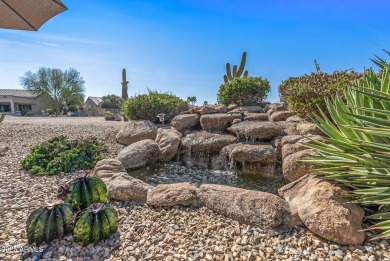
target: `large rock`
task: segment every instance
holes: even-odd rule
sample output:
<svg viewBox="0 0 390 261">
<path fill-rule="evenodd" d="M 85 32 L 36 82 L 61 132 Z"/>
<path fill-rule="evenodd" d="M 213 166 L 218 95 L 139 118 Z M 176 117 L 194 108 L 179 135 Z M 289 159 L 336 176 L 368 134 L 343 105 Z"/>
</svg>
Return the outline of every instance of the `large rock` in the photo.
<svg viewBox="0 0 390 261">
<path fill-rule="evenodd" d="M 297 123 L 302 121 L 304 120 L 300 117 L 296 115 L 292 116 L 286 119 L 287 122 L 295 122 Z"/>
<path fill-rule="evenodd" d="M 160 149 L 157 143 L 153 140 L 144 140 L 137 142 L 130 145 L 124 149 L 118 154 L 117 159 L 122 162 L 123 166 L 127 169 L 133 169 L 137 168 L 142 167 L 151 162 L 154 161 L 160 157 Z"/>
<path fill-rule="evenodd" d="M 280 126 L 273 122 L 259 122 L 249 121 L 246 121 L 239 123 L 232 126 L 228 128 L 228 131 L 235 134 L 240 138 L 247 139 L 266 139 L 268 140 L 273 138 L 277 136 L 281 133 L 282 129 Z"/>
<path fill-rule="evenodd" d="M 319 135 L 324 136 L 325 134 L 313 123 L 305 122 L 301 122 L 297 124 L 297 130 L 299 134 L 304 135 L 308 135 L 310 134 L 315 135 Z"/>
<path fill-rule="evenodd" d="M 165 161 L 169 161 L 175 159 L 176 155 L 177 155 L 182 136 L 180 132 L 173 128 L 159 128 L 157 132 L 156 142 L 158 145 L 160 149 L 161 154 L 160 156 L 160 160 Z"/>
<path fill-rule="evenodd" d="M 233 159 L 242 163 L 247 162 L 257 162 L 267 164 L 276 162 L 276 158 L 275 149 L 270 145 L 261 145 L 237 143 L 238 144 L 232 144 L 225 147 L 221 150 L 221 154 L 226 155 L 229 159 Z"/>
<path fill-rule="evenodd" d="M 282 136 L 289 135 L 297 135 L 299 134 L 296 127 L 298 123 L 294 122 L 280 121 L 276 121 L 275 124 L 277 124 L 282 130 L 281 134 Z"/>
<path fill-rule="evenodd" d="M 283 159 L 290 155 L 299 151 L 300 151 L 308 149 L 309 148 L 304 145 L 315 143 L 315 141 L 326 142 L 326 141 L 322 136 L 316 135 L 312 135 L 305 137 L 301 136 L 301 138 L 294 143 L 285 143 L 289 140 L 286 139 L 282 148 L 282 157 Z M 293 136 L 300 136 L 298 135 L 290 135 Z M 288 137 L 290 136 L 286 136 L 284 137 Z M 282 142 L 283 144 L 283 140 L 282 138 Z"/>
<path fill-rule="evenodd" d="M 259 227 L 264 230 L 281 232 L 290 230 L 294 226 L 300 223 L 299 218 L 291 213 L 290 209 L 287 202 L 275 195 L 268 193 L 243 189 L 220 185 L 205 184 L 200 187 L 198 194 L 201 204 L 220 214 L 236 220 L 242 223 Z"/>
<path fill-rule="evenodd" d="M 286 179 L 290 181 L 294 181 L 305 175 L 309 173 L 309 169 L 310 170 L 316 167 L 317 166 L 307 163 L 302 162 L 300 161 L 308 157 L 310 157 L 318 156 L 318 155 L 314 150 L 310 149 L 306 149 L 306 150 L 299 151 L 288 156 L 284 158 L 283 163 L 283 174 Z"/>
<path fill-rule="evenodd" d="M 199 118 L 200 118 L 198 114 L 181 114 L 183 115 L 178 115 L 173 118 L 170 125 L 179 131 L 192 128 L 199 124 Z"/>
<path fill-rule="evenodd" d="M 245 112 L 244 115 L 244 120 L 247 121 L 268 121 L 268 115 L 265 113 L 251 113 Z"/>
<path fill-rule="evenodd" d="M 193 114 L 201 114 L 199 115 L 218 113 L 226 113 L 228 112 L 228 108 L 226 106 L 222 105 L 207 105 L 205 106 L 195 107 L 189 110 L 188 113 Z"/>
<path fill-rule="evenodd" d="M 193 205 L 194 207 L 197 203 L 197 196 L 196 185 L 189 183 L 179 183 L 177 184 L 161 184 L 156 186 L 153 190 L 148 193 L 147 202 L 148 205 L 159 207 L 169 207 L 178 205 L 187 206 Z"/>
<path fill-rule="evenodd" d="M 216 134 L 204 131 L 197 132 L 193 133 L 186 136 L 182 139 L 182 149 L 186 152 L 196 153 L 199 152 L 203 152 L 207 154 L 209 153 L 218 152 L 224 147 L 230 144 L 238 142 L 234 136 L 230 135 L 222 134 Z"/>
<path fill-rule="evenodd" d="M 362 220 L 364 216 L 364 212 L 362 208 L 356 204 L 352 203 L 350 199 L 344 198 L 342 195 L 344 191 L 339 187 L 327 181 L 322 180 L 312 176 L 307 175 L 279 189 L 279 194 L 289 203 L 291 211 L 298 214 L 305 226 L 311 231 L 319 236 L 342 245 L 351 245 L 362 244 L 365 238 L 365 232 L 358 232 L 362 229 Z"/>
<path fill-rule="evenodd" d="M 116 159 L 104 159 L 97 162 L 94 169 L 94 175 L 98 177 L 103 179 L 110 178 L 116 174 L 126 172 L 126 171 L 121 161 L 120 161 Z"/>
<path fill-rule="evenodd" d="M 266 113 L 270 116 L 271 115 L 275 112 L 280 111 L 288 111 L 288 106 L 282 103 L 273 103 L 268 106 L 267 111 Z"/>
<path fill-rule="evenodd" d="M 233 110 L 230 111 L 233 112 L 240 112 L 245 113 L 243 112 L 252 113 L 263 113 L 264 111 L 264 109 L 262 107 L 258 106 L 243 106 L 239 107 Z"/>
<path fill-rule="evenodd" d="M 138 121 L 131 121 L 126 125 L 117 133 L 116 137 L 116 141 L 121 144 L 126 146 L 142 140 L 149 139 L 155 139 L 157 132 L 158 127 L 156 125 L 149 121 L 145 120 L 142 120 Z"/>
<path fill-rule="evenodd" d="M 289 111 L 277 111 L 273 113 L 269 116 L 270 121 L 286 121 L 286 119 L 294 115 L 294 113 Z"/>
<path fill-rule="evenodd" d="M 152 186 L 138 179 L 134 178 L 130 176 L 126 173 L 116 174 L 107 182 L 108 196 L 110 199 L 122 201 L 131 201 L 146 202 L 147 198 L 148 191 L 150 191 L 154 188 Z"/>
<path fill-rule="evenodd" d="M 232 125 L 233 120 L 237 119 L 241 119 L 241 114 L 229 114 L 225 113 L 221 114 L 219 113 L 217 114 L 210 114 L 202 115 L 200 119 L 200 123 L 202 128 L 206 130 L 208 130 L 225 131 L 228 127 Z"/>
</svg>

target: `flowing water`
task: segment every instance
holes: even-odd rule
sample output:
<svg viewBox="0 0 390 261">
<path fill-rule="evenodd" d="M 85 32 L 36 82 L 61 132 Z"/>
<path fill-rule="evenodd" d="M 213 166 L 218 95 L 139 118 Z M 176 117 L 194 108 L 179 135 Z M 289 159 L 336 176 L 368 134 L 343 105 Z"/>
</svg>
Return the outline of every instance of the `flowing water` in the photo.
<svg viewBox="0 0 390 261">
<path fill-rule="evenodd" d="M 242 174 L 238 171 L 211 170 L 210 168 L 193 166 L 188 167 L 183 162 L 173 162 L 163 163 L 154 163 L 146 167 L 140 169 L 128 171 L 129 175 L 152 185 L 155 186 L 159 184 L 168 184 L 184 182 L 188 182 L 195 183 L 198 187 L 202 184 L 217 184 L 230 186 L 253 190 L 268 192 L 276 194 L 278 188 L 279 188 L 286 184 L 284 179 L 282 177 L 274 178 L 267 178 L 256 175 Z"/>
</svg>

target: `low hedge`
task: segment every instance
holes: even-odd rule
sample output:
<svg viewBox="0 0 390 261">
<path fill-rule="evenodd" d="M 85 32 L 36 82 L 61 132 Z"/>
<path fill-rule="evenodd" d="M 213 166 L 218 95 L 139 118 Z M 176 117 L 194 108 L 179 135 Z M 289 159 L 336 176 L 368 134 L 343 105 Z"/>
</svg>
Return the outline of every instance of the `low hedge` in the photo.
<svg viewBox="0 0 390 261">
<path fill-rule="evenodd" d="M 221 85 L 218 92 L 218 98 L 224 105 L 236 104 L 240 106 L 247 106 L 260 105 L 266 98 L 270 90 L 270 84 L 268 80 L 261 77 L 250 77 L 246 78 L 234 78 L 229 82 Z"/>
<path fill-rule="evenodd" d="M 170 122 L 170 120 L 181 112 L 189 109 L 189 106 L 187 102 L 174 95 L 170 93 L 160 93 L 156 91 L 151 91 L 149 90 L 147 94 L 143 94 L 137 95 L 133 97 L 128 98 L 124 103 L 124 112 L 125 116 L 132 120 L 148 120 L 153 122 L 157 122 L 157 115 L 164 112 L 166 122 Z"/>
<path fill-rule="evenodd" d="M 343 94 L 343 90 L 351 86 L 358 79 L 362 78 L 362 74 L 351 70 L 336 71 L 331 74 L 329 74 L 322 72 L 318 69 L 317 73 L 313 73 L 299 77 L 291 77 L 284 81 L 278 86 L 279 90 L 281 101 L 288 103 L 290 109 L 302 117 L 310 116 L 314 112 L 319 112 L 317 105 L 326 112 L 325 99 L 333 96 L 337 93 Z"/>
</svg>

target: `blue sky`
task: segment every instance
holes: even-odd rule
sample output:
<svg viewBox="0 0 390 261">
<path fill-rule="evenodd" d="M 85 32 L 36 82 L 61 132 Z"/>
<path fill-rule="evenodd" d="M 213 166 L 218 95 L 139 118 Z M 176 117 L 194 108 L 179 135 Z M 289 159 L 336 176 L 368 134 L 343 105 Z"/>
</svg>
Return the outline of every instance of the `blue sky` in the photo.
<svg viewBox="0 0 390 261">
<path fill-rule="evenodd" d="M 223 1 L 207 0 L 188 1 L 118 0 L 62 0 L 70 9 L 48 21 L 38 32 L 18 31 L 0 29 L 0 88 L 20 88 L 19 79 L 27 71 L 35 72 L 41 66 L 65 69 L 72 67 L 78 69 L 86 82 L 86 96 L 102 96 L 108 94 L 121 94 L 121 70 L 126 67 L 129 83 L 129 94 L 144 93 L 148 89 L 171 92 L 184 99 L 189 96 L 196 96 L 199 104 L 206 100 L 210 103 L 216 102 L 216 94 L 223 79 L 226 63 L 239 64 L 243 50 L 248 52 L 246 68 L 251 76 L 262 76 L 270 81 L 272 90 L 268 97 L 269 101 L 279 101 L 277 88 L 281 81 L 291 76 L 298 76 L 315 71 L 313 60 L 317 59 L 323 71 L 330 72 L 340 69 L 354 68 L 360 71 L 372 65 L 369 59 L 375 54 L 383 55 L 382 49 L 390 50 L 390 0 L 355 1 L 345 0 L 310 1 L 294 0 L 253 1 L 245 0 L 239 1 L 227 0 Z"/>
</svg>

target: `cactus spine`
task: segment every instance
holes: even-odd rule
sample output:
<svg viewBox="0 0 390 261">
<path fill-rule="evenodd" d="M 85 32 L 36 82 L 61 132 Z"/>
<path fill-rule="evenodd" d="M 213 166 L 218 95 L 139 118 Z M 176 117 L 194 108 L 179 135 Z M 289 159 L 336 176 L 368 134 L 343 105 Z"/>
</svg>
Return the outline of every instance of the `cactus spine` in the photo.
<svg viewBox="0 0 390 261">
<path fill-rule="evenodd" d="M 242 57 L 240 64 L 240 65 L 237 69 L 237 65 L 234 65 L 233 68 L 233 75 L 230 68 L 230 63 L 227 63 L 226 66 L 226 75 L 224 75 L 224 82 L 227 83 L 233 79 L 234 78 L 240 78 L 242 75 L 244 79 L 248 77 L 248 71 L 244 71 L 246 60 L 246 52 L 243 52 Z"/>
<path fill-rule="evenodd" d="M 126 79 L 126 69 L 123 69 L 122 72 L 122 97 L 123 99 L 127 99 L 128 97 L 128 83 L 129 83 Z"/>
</svg>

